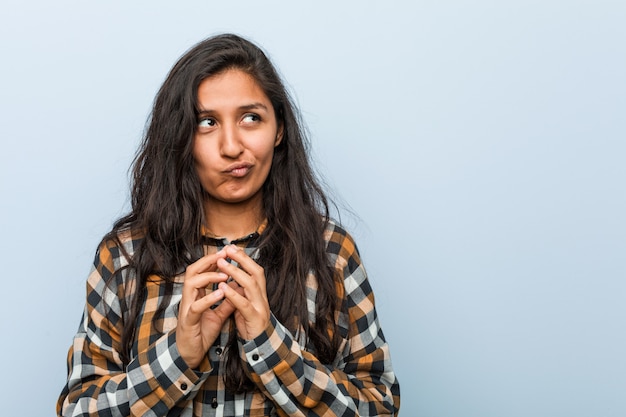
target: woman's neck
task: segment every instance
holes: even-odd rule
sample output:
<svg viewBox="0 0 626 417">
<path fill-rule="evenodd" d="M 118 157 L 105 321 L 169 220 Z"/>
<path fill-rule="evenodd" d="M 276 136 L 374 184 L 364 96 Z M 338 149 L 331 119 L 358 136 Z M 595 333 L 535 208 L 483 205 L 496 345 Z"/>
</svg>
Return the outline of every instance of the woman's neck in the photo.
<svg viewBox="0 0 626 417">
<path fill-rule="evenodd" d="M 255 199 L 240 203 L 234 204 L 221 202 L 210 199 L 205 204 L 205 211 L 206 227 L 209 234 L 215 237 L 225 238 L 230 241 L 246 236 L 256 231 L 263 220 L 261 199 Z"/>
</svg>

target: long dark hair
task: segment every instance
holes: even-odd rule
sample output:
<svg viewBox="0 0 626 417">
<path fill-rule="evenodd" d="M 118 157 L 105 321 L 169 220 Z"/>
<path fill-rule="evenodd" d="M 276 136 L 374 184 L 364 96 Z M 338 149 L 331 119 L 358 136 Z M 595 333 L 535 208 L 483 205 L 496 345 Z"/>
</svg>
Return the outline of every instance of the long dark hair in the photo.
<svg viewBox="0 0 626 417">
<path fill-rule="evenodd" d="M 128 267 L 137 277 L 137 291 L 131 301 L 122 337 L 123 359 L 128 361 L 134 337 L 135 323 L 143 301 L 143 290 L 150 275 L 158 275 L 164 282 L 166 295 L 160 307 L 161 314 L 170 300 L 173 289 L 173 278 L 202 255 L 200 230 L 204 220 L 203 193 L 194 165 L 192 147 L 198 112 L 197 90 L 203 80 L 229 69 L 238 69 L 252 76 L 271 101 L 279 124 L 283 129 L 283 139 L 275 149 L 269 176 L 263 186 L 263 210 L 268 222 L 259 242 L 259 263 L 265 270 L 270 308 L 279 321 L 293 331 L 303 328 L 312 348 L 323 363 L 330 363 L 335 359 L 340 340 L 335 321 L 335 312 L 341 307 L 336 288 L 336 278 L 326 254 L 323 234 L 329 215 L 329 202 L 313 172 L 308 157 L 308 142 L 299 115 L 276 70 L 259 47 L 237 35 L 225 34 L 206 39 L 189 50 L 173 67 L 157 95 L 145 135 L 133 165 L 131 212 L 117 221 L 107 237 L 115 240 L 122 231 L 132 229 L 144 237 L 129 261 Z M 235 392 L 252 388 L 239 358 L 233 333 L 227 360 L 226 387 Z M 318 282 L 315 321 L 310 323 L 306 300 L 306 279 L 311 272 Z"/>
</svg>

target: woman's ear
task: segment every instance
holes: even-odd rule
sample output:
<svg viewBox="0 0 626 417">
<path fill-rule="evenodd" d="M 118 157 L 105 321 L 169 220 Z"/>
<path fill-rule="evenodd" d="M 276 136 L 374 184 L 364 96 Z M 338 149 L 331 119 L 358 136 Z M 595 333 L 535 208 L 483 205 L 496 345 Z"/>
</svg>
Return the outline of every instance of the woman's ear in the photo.
<svg viewBox="0 0 626 417">
<path fill-rule="evenodd" d="M 281 123 L 278 129 L 277 135 L 276 135 L 274 147 L 278 146 L 282 141 L 284 132 L 284 125 Z"/>
</svg>

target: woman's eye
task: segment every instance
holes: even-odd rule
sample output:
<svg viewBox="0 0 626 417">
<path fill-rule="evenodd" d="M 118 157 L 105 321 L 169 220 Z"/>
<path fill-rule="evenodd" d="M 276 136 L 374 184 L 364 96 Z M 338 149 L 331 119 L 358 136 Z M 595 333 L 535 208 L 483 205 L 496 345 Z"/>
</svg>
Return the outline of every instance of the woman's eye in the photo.
<svg viewBox="0 0 626 417">
<path fill-rule="evenodd" d="M 198 127 L 211 127 L 215 125 L 215 121 L 213 119 L 209 118 L 203 118 L 198 121 Z"/>
<path fill-rule="evenodd" d="M 252 123 L 257 122 L 261 120 L 260 118 L 261 117 L 256 114 L 246 114 L 243 119 L 243 122 L 246 123 Z"/>
</svg>

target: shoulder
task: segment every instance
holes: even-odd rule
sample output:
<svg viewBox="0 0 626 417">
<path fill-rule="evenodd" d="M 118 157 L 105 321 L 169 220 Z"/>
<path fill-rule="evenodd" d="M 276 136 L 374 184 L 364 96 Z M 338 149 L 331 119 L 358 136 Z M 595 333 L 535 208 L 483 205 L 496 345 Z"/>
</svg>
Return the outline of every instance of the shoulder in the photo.
<svg viewBox="0 0 626 417">
<path fill-rule="evenodd" d="M 129 267 L 132 259 L 143 240 L 143 234 L 131 229 L 127 229 L 114 233 L 109 233 L 103 238 L 97 248 L 91 272 L 87 282 L 89 292 L 93 294 L 100 294 L 99 299 L 106 300 L 113 295 L 123 299 L 133 292 L 135 288 L 135 275 Z M 103 294 L 107 294 L 106 298 Z"/>
<path fill-rule="evenodd" d="M 126 229 L 115 233 L 109 233 L 103 238 L 98 246 L 94 263 L 94 267 L 103 269 L 103 273 L 109 272 L 111 274 L 128 266 L 132 258 L 143 240 L 143 234 L 133 229 Z"/>
<path fill-rule="evenodd" d="M 361 262 L 359 252 L 356 244 L 353 238 L 347 230 L 338 223 L 331 219 L 327 221 L 324 233 L 324 237 L 326 244 L 326 251 L 332 263 L 334 263 L 335 268 L 347 269 L 353 271 L 361 266 Z"/>
<path fill-rule="evenodd" d="M 352 244 L 354 247 L 354 241 L 352 237 L 348 231 L 344 227 L 334 220 L 328 219 L 326 222 L 324 232 L 324 239 L 328 247 L 332 249 L 333 248 L 339 251 L 341 246 L 345 244 Z"/>
</svg>

